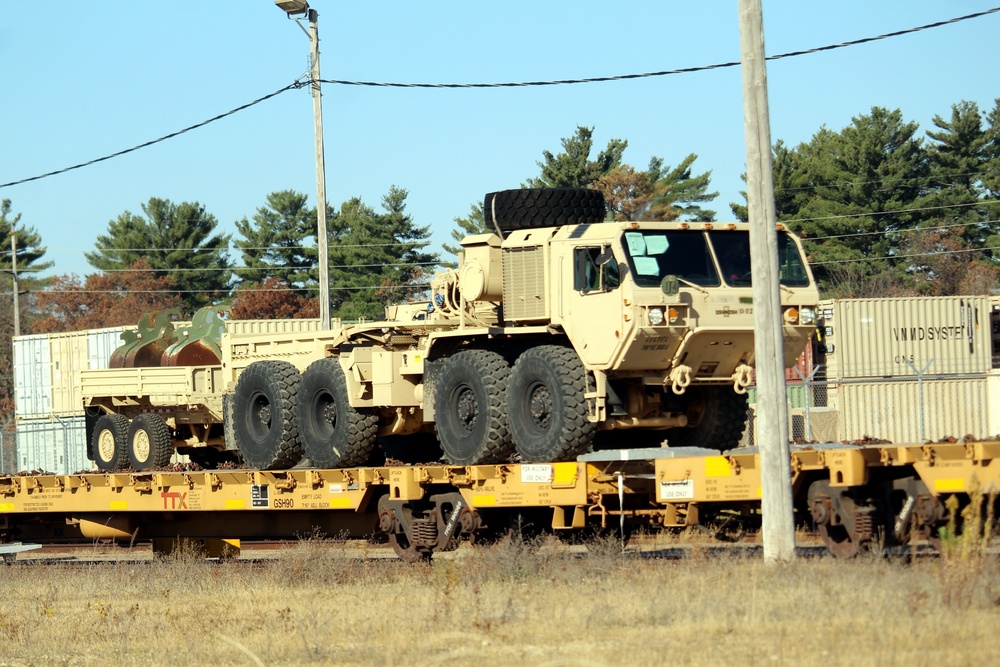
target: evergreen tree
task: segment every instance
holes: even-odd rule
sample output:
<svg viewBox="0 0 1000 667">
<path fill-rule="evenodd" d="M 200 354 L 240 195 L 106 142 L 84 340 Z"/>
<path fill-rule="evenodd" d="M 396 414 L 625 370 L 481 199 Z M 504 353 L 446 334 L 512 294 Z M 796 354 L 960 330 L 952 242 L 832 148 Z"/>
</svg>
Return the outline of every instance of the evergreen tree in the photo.
<svg viewBox="0 0 1000 667">
<path fill-rule="evenodd" d="M 241 253 L 243 263 L 248 269 L 237 269 L 236 274 L 242 284 L 261 283 L 270 277 L 274 277 L 291 286 L 301 295 L 316 285 L 316 211 L 307 206 L 307 196 L 291 190 L 275 191 L 268 195 L 264 206 L 258 208 L 251 221 L 246 218 L 236 222 L 236 228 L 242 238 L 234 241 L 234 245 Z M 313 242 L 307 246 L 311 236 Z"/>
<path fill-rule="evenodd" d="M 192 310 L 224 298 L 228 293 L 232 273 L 228 253 L 230 236 L 226 234 L 213 234 L 218 221 L 197 202 L 172 203 L 168 200 L 153 197 L 142 206 L 145 218 L 127 211 L 108 223 L 108 233 L 98 236 L 95 251 L 84 254 L 91 266 L 103 271 L 122 271 L 144 257 L 157 277 L 168 277 L 172 283 L 183 287 L 180 293 L 186 307 Z"/>
<path fill-rule="evenodd" d="M 478 202 L 471 205 L 469 214 L 464 218 L 456 216 L 453 220 L 457 227 L 450 232 L 452 239 L 456 242 L 454 245 L 446 243 L 442 244 L 443 249 L 448 253 L 456 257 L 461 250 L 460 243 L 467 236 L 478 234 L 495 232 L 495 230 L 486 226 L 484 216 L 482 203 Z"/>
<path fill-rule="evenodd" d="M 37 273 L 52 267 L 54 262 L 48 261 L 44 262 L 40 261 L 48 249 L 41 245 L 41 237 L 36 231 L 34 227 L 18 225 L 23 214 L 12 215 L 12 203 L 10 199 L 4 199 L 0 204 L 0 232 L 3 242 L 0 246 L 0 270 L 10 270 L 12 267 L 9 232 L 13 231 L 15 235 L 15 244 L 17 252 L 16 261 L 19 280 L 30 280 L 37 277 Z"/>
<path fill-rule="evenodd" d="M 599 178 L 622 164 L 622 156 L 628 144 L 626 140 L 612 139 L 604 150 L 599 153 L 596 160 L 591 160 L 590 156 L 593 148 L 593 128 L 578 126 L 575 135 L 561 140 L 563 151 L 556 155 L 547 150 L 543 151 L 544 162 L 537 162 L 542 174 L 528 180 L 522 187 L 538 188 L 589 187 Z"/>
<path fill-rule="evenodd" d="M 425 275 L 439 260 L 437 254 L 423 251 L 429 243 L 430 228 L 416 226 L 405 210 L 406 190 L 393 186 L 382 199 L 383 213 L 379 213 L 356 197 L 346 202 L 329 218 L 333 235 L 330 245 L 330 277 L 332 310 L 334 315 L 346 320 L 383 318 L 385 305 L 406 301 L 425 291 Z"/>
</svg>

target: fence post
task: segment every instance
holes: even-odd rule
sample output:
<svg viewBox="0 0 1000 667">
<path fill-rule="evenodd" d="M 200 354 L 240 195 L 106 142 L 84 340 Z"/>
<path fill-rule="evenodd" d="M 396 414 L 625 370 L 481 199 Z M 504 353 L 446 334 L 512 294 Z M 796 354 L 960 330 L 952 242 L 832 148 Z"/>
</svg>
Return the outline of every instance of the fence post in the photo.
<svg viewBox="0 0 1000 667">
<path fill-rule="evenodd" d="M 924 398 L 923 379 L 926 372 L 934 362 L 934 358 L 931 358 L 925 366 L 920 370 L 908 359 L 904 357 L 904 361 L 907 363 L 917 376 L 918 382 L 918 403 L 919 425 L 919 438 L 921 443 L 926 441 L 925 433 L 924 412 Z"/>
</svg>

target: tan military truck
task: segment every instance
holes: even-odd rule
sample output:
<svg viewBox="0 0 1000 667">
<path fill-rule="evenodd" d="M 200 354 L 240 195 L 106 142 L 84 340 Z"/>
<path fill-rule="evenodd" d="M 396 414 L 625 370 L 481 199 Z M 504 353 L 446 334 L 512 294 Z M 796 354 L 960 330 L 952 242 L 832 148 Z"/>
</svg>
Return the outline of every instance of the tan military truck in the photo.
<svg viewBox="0 0 1000 667">
<path fill-rule="evenodd" d="M 248 465 L 264 469 L 290 468 L 304 456 L 316 467 L 354 467 L 366 463 L 380 436 L 410 436 L 401 446 L 435 436 L 446 461 L 458 465 L 507 462 L 516 456 L 526 462 L 570 461 L 596 444 L 630 448 L 660 442 L 726 449 L 736 445 L 746 425 L 746 391 L 754 364 L 754 322 L 747 225 L 739 223 L 604 222 L 605 205 L 599 192 L 582 189 L 523 189 L 490 193 L 485 200 L 486 222 L 497 231 L 464 238 L 458 266 L 435 275 L 426 301 L 387 308 L 387 320 L 335 327 L 332 331 L 250 335 L 220 334 L 220 364 L 199 367 L 115 369 L 83 373 L 83 393 L 92 418 L 91 450 L 100 467 L 159 464 L 175 446 L 206 463 L 235 450 Z M 780 229 L 778 239 L 785 365 L 792 365 L 814 329 L 818 292 L 796 237 Z M 157 388 L 158 373 L 174 376 Z M 108 377 L 116 372 L 135 372 L 136 377 Z M 155 457 L 135 456 L 136 448 Z"/>
</svg>

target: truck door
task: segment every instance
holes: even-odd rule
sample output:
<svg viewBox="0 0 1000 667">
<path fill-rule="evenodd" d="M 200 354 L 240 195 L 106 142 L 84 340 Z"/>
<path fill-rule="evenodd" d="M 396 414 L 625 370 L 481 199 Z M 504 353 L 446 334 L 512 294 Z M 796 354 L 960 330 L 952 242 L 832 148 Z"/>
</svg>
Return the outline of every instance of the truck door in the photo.
<svg viewBox="0 0 1000 667">
<path fill-rule="evenodd" d="M 564 295 L 563 326 L 587 367 L 606 367 L 610 365 L 622 340 L 627 338 L 626 328 L 630 329 L 634 323 L 624 321 L 621 291 L 621 273 L 619 262 L 608 245 L 578 247 L 573 250 L 571 291 Z"/>
</svg>

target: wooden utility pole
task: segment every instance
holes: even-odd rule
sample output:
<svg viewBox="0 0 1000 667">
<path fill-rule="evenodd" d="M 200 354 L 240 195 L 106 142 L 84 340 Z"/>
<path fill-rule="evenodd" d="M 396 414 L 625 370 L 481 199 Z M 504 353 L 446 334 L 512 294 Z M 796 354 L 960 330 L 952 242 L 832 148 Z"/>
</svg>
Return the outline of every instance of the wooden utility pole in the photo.
<svg viewBox="0 0 1000 667">
<path fill-rule="evenodd" d="M 319 279 L 319 300 L 321 329 L 330 330 L 332 325 L 330 306 L 328 246 L 326 207 L 326 188 L 322 101 L 320 82 L 319 44 L 318 31 L 318 12 L 313 9 L 308 9 L 308 18 L 310 27 L 311 57 L 311 81 L 313 101 L 317 186 L 317 216 Z"/>
<path fill-rule="evenodd" d="M 13 222 L 12 222 L 10 235 L 11 241 L 12 285 L 13 297 L 13 322 L 14 336 L 20 336 L 19 309 L 19 289 L 17 273 L 16 256 L 17 249 L 16 246 L 16 235 Z"/>
<path fill-rule="evenodd" d="M 746 171 L 755 321 L 755 349 L 757 389 L 757 436 L 761 465 L 764 562 L 787 561 L 795 558 L 793 505 L 792 501 L 786 394 L 784 381 L 783 326 L 780 298 L 776 220 L 761 0 L 738 0 L 746 142 Z"/>
</svg>

